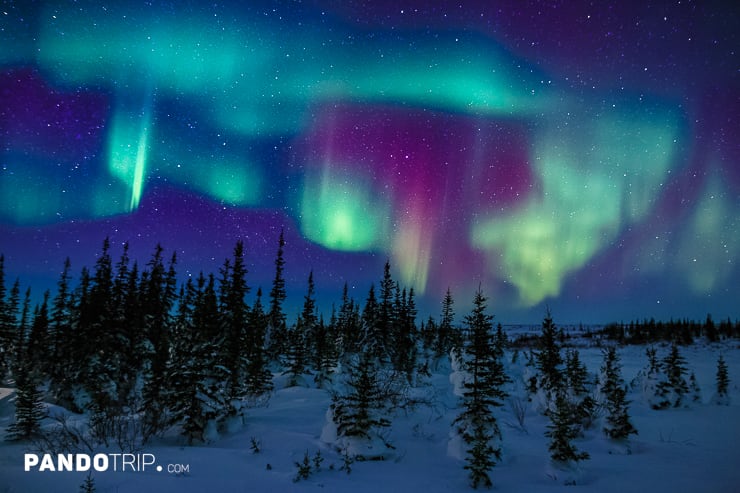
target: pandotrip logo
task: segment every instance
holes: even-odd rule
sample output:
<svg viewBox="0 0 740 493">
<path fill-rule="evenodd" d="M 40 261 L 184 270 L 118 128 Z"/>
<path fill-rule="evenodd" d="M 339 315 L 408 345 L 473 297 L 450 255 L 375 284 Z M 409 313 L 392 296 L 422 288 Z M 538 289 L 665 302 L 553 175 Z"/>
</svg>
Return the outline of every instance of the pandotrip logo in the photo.
<svg viewBox="0 0 740 493">
<path fill-rule="evenodd" d="M 168 464 L 164 466 L 157 463 L 156 455 L 149 453 L 100 453 L 92 455 L 80 453 L 74 454 L 43 454 L 25 453 L 24 458 L 24 471 L 29 472 L 86 472 L 90 471 L 103 472 L 141 472 L 152 471 L 161 472 L 165 471 L 170 474 L 186 474 L 190 472 L 189 464 Z"/>
</svg>

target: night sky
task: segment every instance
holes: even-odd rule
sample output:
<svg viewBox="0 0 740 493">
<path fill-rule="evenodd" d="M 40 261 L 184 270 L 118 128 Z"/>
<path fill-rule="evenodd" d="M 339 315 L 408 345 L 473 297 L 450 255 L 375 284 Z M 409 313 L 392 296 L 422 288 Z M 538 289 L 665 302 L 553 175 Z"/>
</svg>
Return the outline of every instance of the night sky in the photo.
<svg viewBox="0 0 740 493">
<path fill-rule="evenodd" d="M 157 243 L 178 255 L 180 277 L 217 271 L 239 238 L 245 240 L 250 286 L 269 291 L 279 233 L 285 231 L 289 306 L 301 305 L 309 270 L 314 271 L 320 309 L 327 315 L 346 281 L 354 298 L 363 303 L 371 283 L 380 280 L 387 259 L 400 285 L 414 288 L 421 315 L 438 315 L 443 292 L 450 287 L 460 319 L 479 285 L 490 299 L 489 308 L 502 323 L 537 323 L 549 305 L 557 322 L 595 323 L 647 317 L 738 318 L 740 302 L 740 112 L 739 13 L 729 2 L 662 1 L 442 2 L 386 0 L 327 2 L 50 2 L 4 1 L 0 3 L 0 252 L 5 254 L 6 284 L 18 277 L 38 295 L 55 284 L 67 255 L 74 273 L 93 265 L 106 235 L 112 240 L 114 260 L 128 240 L 134 258 L 145 264 Z"/>
</svg>

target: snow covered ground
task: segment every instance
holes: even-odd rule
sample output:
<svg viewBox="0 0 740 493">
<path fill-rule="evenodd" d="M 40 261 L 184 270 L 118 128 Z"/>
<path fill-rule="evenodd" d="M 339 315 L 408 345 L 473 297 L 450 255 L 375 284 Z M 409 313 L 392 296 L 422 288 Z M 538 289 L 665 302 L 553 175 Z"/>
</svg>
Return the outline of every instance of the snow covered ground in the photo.
<svg viewBox="0 0 740 493">
<path fill-rule="evenodd" d="M 175 435 L 143 447 L 138 453 L 154 454 L 157 463 L 143 471 L 94 472 L 97 492 L 194 492 L 269 491 L 436 492 L 470 490 L 464 463 L 447 455 L 451 424 L 458 412 L 448 365 L 443 365 L 428 381 L 429 404 L 395 415 L 388 439 L 397 449 L 388 461 L 353 462 L 349 475 L 342 468 L 342 455 L 320 440 L 331 398 L 325 390 L 294 387 L 276 390 L 266 407 L 250 409 L 245 428 L 206 445 L 186 446 Z M 491 472 L 495 492 L 520 492 L 594 491 L 599 492 L 740 492 L 740 346 L 736 340 L 711 345 L 700 343 L 681 349 L 702 390 L 702 401 L 683 408 L 652 411 L 637 388 L 630 390 L 631 414 L 639 435 L 632 438 L 632 454 L 621 453 L 602 435 L 598 422 L 576 445 L 591 456 L 580 465 L 578 486 L 563 486 L 562 477 L 553 478 L 544 433 L 549 420 L 529 406 L 521 429 L 508 403 L 496 412 L 503 431 L 503 459 Z M 0 492 L 77 492 L 87 473 L 24 471 L 24 453 L 33 451 L 33 445 L 0 442 Z M 719 406 L 709 403 L 715 388 L 716 360 L 721 350 L 729 367 L 731 405 Z M 647 363 L 644 345 L 619 348 L 624 380 L 629 383 Z M 323 461 L 319 470 L 305 480 L 294 482 L 297 473 L 296 462 L 302 461 L 306 452 L 312 459 L 319 450 Z M 13 419 L 13 389 L 0 389 L 0 436 Z M 602 360 L 601 349 L 584 346 L 580 355 L 592 375 L 598 371 Z M 509 390 L 515 398 L 519 394 L 522 362 L 509 367 L 514 381 Z M 664 357 L 669 346 L 658 344 L 658 357 Z M 252 439 L 260 444 L 258 454 L 251 449 Z M 169 473 L 180 466 L 187 466 L 187 472 Z M 108 453 L 121 452 L 111 448 Z"/>
</svg>

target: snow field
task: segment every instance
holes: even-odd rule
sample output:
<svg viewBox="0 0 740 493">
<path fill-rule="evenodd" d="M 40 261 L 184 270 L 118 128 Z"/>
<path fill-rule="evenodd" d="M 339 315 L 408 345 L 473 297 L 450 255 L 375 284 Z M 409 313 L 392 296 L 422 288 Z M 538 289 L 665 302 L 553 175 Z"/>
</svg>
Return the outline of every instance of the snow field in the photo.
<svg viewBox="0 0 740 493">
<path fill-rule="evenodd" d="M 281 388 L 281 377 L 275 377 L 277 389 L 266 406 L 250 409 L 243 429 L 203 445 L 187 447 L 174 432 L 153 444 L 144 446 L 140 452 L 156 454 L 158 464 L 186 464 L 190 468 L 186 474 L 170 474 L 166 471 L 93 472 L 97 492 L 163 492 L 244 491 L 265 492 L 306 491 L 339 492 L 416 491 L 427 493 L 470 490 L 464 462 L 448 454 L 451 423 L 459 412 L 449 364 L 442 363 L 419 392 L 428 402 L 396 413 L 387 437 L 395 448 L 389 460 L 352 463 L 350 475 L 342 470 L 342 454 L 321 440 L 331 399 L 327 390 L 299 387 Z M 694 370 L 702 392 L 702 403 L 691 403 L 689 407 L 656 411 L 647 406 L 639 388 L 629 389 L 630 414 L 639 434 L 631 439 L 631 454 L 605 437 L 598 421 L 575 444 L 592 457 L 579 464 L 577 470 L 561 471 L 550 464 L 545 433 L 549 420 L 528 403 L 522 429 L 509 402 L 495 411 L 503 436 L 503 458 L 490 474 L 496 492 L 533 492 L 588 491 L 624 493 L 631 491 L 672 492 L 734 492 L 740 489 L 740 380 L 740 348 L 735 340 L 709 345 L 702 342 L 680 349 L 690 372 Z M 33 445 L 0 442 L 0 492 L 76 492 L 87 474 L 79 472 L 23 472 L 23 453 L 33 451 Z M 628 385 L 646 365 L 645 346 L 619 347 L 623 379 Z M 731 405 L 721 406 L 710 404 L 715 385 L 716 362 L 721 350 L 729 367 Z M 522 379 L 525 357 L 522 351 L 517 364 L 507 364 L 513 382 L 508 387 L 510 398 L 525 403 Z M 296 483 L 296 462 L 302 461 L 306 452 L 312 459 L 318 450 L 323 460 L 319 471 Z M 602 360 L 601 350 L 584 342 L 578 350 L 592 378 L 598 373 Z M 13 390 L 0 388 L 0 434 L 13 421 Z M 670 346 L 658 344 L 658 359 L 664 358 Z M 577 486 L 564 486 L 563 479 L 576 478 Z M 258 454 L 251 450 L 252 438 L 260 445 Z M 507 362 L 513 351 L 506 351 Z"/>
</svg>

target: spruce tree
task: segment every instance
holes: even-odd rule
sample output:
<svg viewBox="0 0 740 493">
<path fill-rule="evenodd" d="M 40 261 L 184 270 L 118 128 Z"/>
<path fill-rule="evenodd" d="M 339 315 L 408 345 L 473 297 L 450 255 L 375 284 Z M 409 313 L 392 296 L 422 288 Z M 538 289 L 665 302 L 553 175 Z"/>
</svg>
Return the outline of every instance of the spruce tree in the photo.
<svg viewBox="0 0 740 493">
<path fill-rule="evenodd" d="M 297 386 L 302 378 L 308 371 L 309 359 L 309 351 L 312 350 L 310 337 L 316 329 L 318 319 L 315 301 L 315 287 L 313 279 L 313 271 L 310 271 L 308 279 L 307 293 L 304 297 L 304 302 L 302 311 L 296 323 L 289 333 L 289 346 L 286 361 L 287 368 L 285 374 L 289 375 L 288 386 Z"/>
<path fill-rule="evenodd" d="M 442 311 L 436 339 L 434 346 L 435 355 L 439 358 L 444 356 L 448 356 L 453 347 L 457 347 L 458 349 L 462 349 L 462 342 L 457 332 L 453 329 L 454 315 L 454 302 L 449 286 L 442 302 Z"/>
<path fill-rule="evenodd" d="M 579 353 L 577 350 L 573 349 L 566 352 L 566 370 L 565 374 L 567 379 L 568 388 L 576 395 L 580 395 L 586 393 L 586 385 L 588 377 L 588 373 L 586 368 L 580 360 Z"/>
<path fill-rule="evenodd" d="M 35 308 L 26 346 L 26 357 L 30 359 L 32 366 L 39 377 L 48 375 L 49 371 L 49 327 L 48 302 L 50 295 L 49 291 L 45 291 L 41 305 Z"/>
<path fill-rule="evenodd" d="M 392 341 L 396 339 L 397 323 L 396 309 L 399 303 L 394 303 L 394 295 L 398 287 L 396 282 L 392 278 L 390 267 L 390 262 L 386 261 L 384 268 L 384 273 L 379 288 L 378 311 L 378 324 L 377 329 L 378 333 L 377 348 L 382 361 L 389 361 L 393 352 Z"/>
<path fill-rule="evenodd" d="M 6 438 L 13 441 L 33 439 L 40 431 L 41 420 L 45 417 L 46 410 L 42 402 L 42 394 L 39 388 L 41 382 L 29 358 L 25 358 L 23 362 L 17 368 L 14 375 L 16 386 L 15 415 L 15 421 L 7 428 Z"/>
<path fill-rule="evenodd" d="M 81 484 L 79 489 L 80 493 L 95 493 L 96 491 L 95 483 L 94 478 L 91 474 L 88 474 L 82 484 Z"/>
<path fill-rule="evenodd" d="M 72 332 L 73 324 L 72 312 L 73 308 L 70 284 L 70 276 L 71 262 L 67 256 L 64 263 L 63 271 L 57 284 L 57 293 L 52 302 L 51 321 L 52 352 L 51 356 L 50 387 L 51 392 L 59 403 L 64 406 L 69 405 L 72 401 L 73 366 L 74 362 L 69 358 L 72 352 L 73 336 Z"/>
<path fill-rule="evenodd" d="M 284 273 L 285 260 L 284 259 L 284 249 L 285 245 L 284 234 L 284 230 L 281 230 L 278 243 L 278 248 L 275 261 L 275 275 L 269 297 L 269 308 L 267 316 L 268 328 L 267 336 L 269 357 L 277 361 L 284 355 L 287 349 L 288 342 L 288 338 L 286 322 L 286 317 L 283 311 L 283 304 L 287 298 L 285 286 Z"/>
<path fill-rule="evenodd" d="M 463 365 L 468 377 L 463 386 L 462 406 L 463 410 L 453 423 L 458 434 L 468 446 L 466 453 L 466 465 L 472 486 L 476 488 L 481 485 L 489 488 L 492 483 L 488 473 L 501 457 L 501 432 L 493 410 L 497 407 L 501 407 L 507 394 L 502 388 L 508 380 L 499 353 L 495 347 L 495 338 L 492 321 L 493 316 L 486 313 L 487 307 L 485 297 L 479 287 L 473 302 L 473 311 L 464 319 L 470 335 L 464 350 Z"/>
<path fill-rule="evenodd" d="M 576 418 L 577 422 L 585 429 L 590 427 L 596 412 L 596 403 L 592 397 L 588 392 L 586 385 L 588 380 L 588 373 L 586 367 L 580 360 L 579 352 L 575 349 L 567 351 L 566 356 L 565 383 L 567 384 L 568 396 L 575 410 Z"/>
<path fill-rule="evenodd" d="M 345 281 L 342 294 L 342 300 L 336 322 L 336 331 L 338 339 L 338 350 L 342 359 L 351 355 L 359 351 L 360 347 L 361 333 L 361 328 L 358 308 L 354 301 L 348 294 L 348 286 Z"/>
<path fill-rule="evenodd" d="M 687 374 L 686 361 L 680 353 L 677 344 L 674 342 L 669 353 L 662 362 L 663 371 L 666 378 L 658 382 L 657 387 L 657 395 L 660 400 L 653 407 L 656 409 L 662 409 L 668 407 L 679 407 L 684 404 L 684 397 L 689 391 L 688 385 L 684 377 Z"/>
<path fill-rule="evenodd" d="M 629 435 L 638 433 L 630 420 L 628 407 L 630 402 L 626 400 L 626 391 L 621 375 L 621 366 L 615 347 L 609 347 L 604 352 L 604 358 L 600 378 L 600 389 L 605 399 L 606 416 L 603 431 L 610 438 L 614 440 L 628 440 Z"/>
<path fill-rule="evenodd" d="M 722 354 L 720 354 L 717 361 L 716 382 L 716 390 L 717 394 L 716 400 L 718 404 L 729 405 L 729 397 L 728 393 L 729 385 L 728 368 L 726 363 Z"/>
<path fill-rule="evenodd" d="M 139 288 L 142 298 L 142 319 L 145 327 L 144 356 L 144 384 L 142 393 L 143 431 L 145 441 L 163 431 L 170 420 L 168 416 L 169 411 L 166 406 L 167 380 L 170 352 L 172 317 L 172 309 L 176 296 L 176 275 L 174 267 L 176 263 L 176 254 L 172 256 L 169 266 L 165 266 L 162 256 L 163 248 L 158 244 L 151 260 L 147 265 L 147 270 L 142 274 Z"/>
<path fill-rule="evenodd" d="M 589 458 L 588 453 L 579 451 L 572 442 L 579 436 L 580 430 L 578 425 L 575 420 L 575 415 L 573 407 L 561 389 L 557 393 L 555 401 L 555 409 L 550 414 L 551 423 L 547 426 L 548 430 L 544 435 L 550 438 L 549 449 L 552 460 L 562 465 L 578 462 Z"/>
<path fill-rule="evenodd" d="M 246 280 L 247 270 L 244 258 L 244 243 L 238 239 L 233 251 L 232 262 L 226 261 L 222 272 L 221 293 L 221 309 L 223 328 L 225 336 L 222 356 L 224 367 L 228 373 L 225 389 L 227 400 L 230 404 L 229 416 L 237 416 L 242 414 L 240 401 L 246 393 L 245 384 L 246 367 L 247 359 L 243 345 L 244 337 L 249 316 L 249 308 L 246 302 L 246 296 L 249 290 Z"/>
<path fill-rule="evenodd" d="M 377 359 L 366 349 L 347 369 L 345 390 L 332 396 L 331 412 L 336 428 L 338 437 L 350 440 L 373 440 L 381 437 L 382 430 L 389 427 L 391 423 L 387 416 L 387 403 L 381 389 L 381 383 L 378 379 Z M 345 442 L 346 447 L 352 445 Z"/>
<path fill-rule="evenodd" d="M 217 319 L 215 295 L 213 291 L 213 277 L 211 276 L 208 286 L 201 272 L 195 285 L 190 278 L 181 291 L 173 332 L 172 356 L 170 362 L 168 379 L 167 406 L 170 411 L 172 423 L 180 424 L 182 433 L 191 445 L 194 441 L 205 441 L 209 424 L 225 416 L 228 410 L 223 395 L 223 389 L 221 383 L 227 377 L 215 358 L 217 341 L 213 339 L 215 330 L 208 325 Z M 213 296 L 209 297 L 208 289 Z"/>
<path fill-rule="evenodd" d="M 4 263 L 4 256 L 0 253 L 0 386 L 8 374 L 10 369 L 11 349 L 12 342 L 15 331 L 8 305 L 6 301 L 6 293 Z"/>
<path fill-rule="evenodd" d="M 557 330 L 552 318 L 549 307 L 542 323 L 542 332 L 540 338 L 540 350 L 537 354 L 537 366 L 540 376 L 540 387 L 551 393 L 559 389 L 562 383 L 562 377 L 560 366 L 563 362 L 560 353 L 560 348 L 557 342 Z"/>
<path fill-rule="evenodd" d="M 379 307 L 375 293 L 375 289 L 374 284 L 371 284 L 363 310 L 361 319 L 363 336 L 360 344 L 364 347 L 366 351 L 369 351 L 374 359 L 380 362 L 384 361 L 385 347 L 379 313 Z"/>
<path fill-rule="evenodd" d="M 249 315 L 249 322 L 247 332 L 247 338 L 245 342 L 248 362 L 246 372 L 246 393 L 253 398 L 262 397 L 269 393 L 273 389 L 272 374 L 269 370 L 265 342 L 268 325 L 268 318 L 264 311 L 261 300 L 262 290 L 258 288 L 256 298 Z"/>
</svg>

